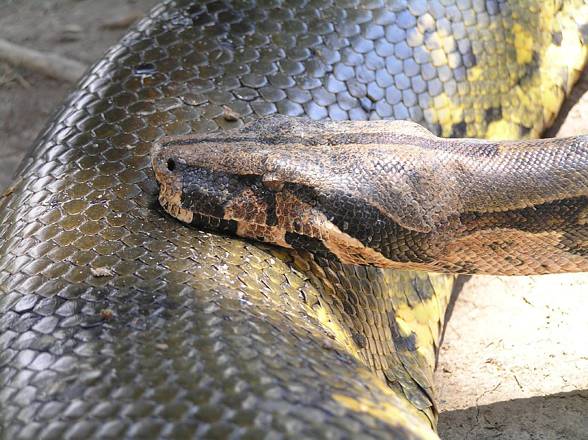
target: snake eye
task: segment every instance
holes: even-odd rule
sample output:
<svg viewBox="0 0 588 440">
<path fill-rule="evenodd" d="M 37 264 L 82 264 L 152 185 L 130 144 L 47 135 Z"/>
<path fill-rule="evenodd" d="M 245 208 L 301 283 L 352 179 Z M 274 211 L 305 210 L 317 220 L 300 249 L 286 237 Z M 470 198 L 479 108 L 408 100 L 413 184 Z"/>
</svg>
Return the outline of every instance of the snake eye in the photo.
<svg viewBox="0 0 588 440">
<path fill-rule="evenodd" d="M 167 160 L 167 169 L 170 171 L 174 171 L 176 167 L 176 162 L 172 159 L 171 158 Z"/>
</svg>

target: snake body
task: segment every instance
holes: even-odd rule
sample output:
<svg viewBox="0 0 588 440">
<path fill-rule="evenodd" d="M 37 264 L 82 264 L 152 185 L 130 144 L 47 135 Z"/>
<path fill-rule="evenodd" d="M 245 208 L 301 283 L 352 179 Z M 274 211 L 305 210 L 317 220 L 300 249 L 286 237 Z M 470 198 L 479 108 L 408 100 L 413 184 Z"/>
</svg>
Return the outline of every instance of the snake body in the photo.
<svg viewBox="0 0 588 440">
<path fill-rule="evenodd" d="M 238 127 L 261 117 L 278 113 L 315 119 L 413 119 L 438 135 L 517 138 L 536 136 L 551 122 L 583 66 L 588 9 L 584 1 L 378 1 L 203 1 L 175 0 L 159 6 L 91 68 L 46 127 L 17 172 L 16 182 L 0 199 L 0 434 L 6 438 L 247 438 L 276 437 L 433 439 L 437 417 L 432 374 L 453 277 L 346 264 L 303 251 L 289 252 L 189 228 L 165 215 L 157 203 L 158 186 L 150 163 L 153 146 L 163 138 Z M 437 221 L 424 217 L 423 230 Z"/>
<path fill-rule="evenodd" d="M 387 268 L 504 275 L 524 275 L 588 270 L 588 138 L 583 136 L 567 139 L 509 142 L 438 138 L 412 122 L 316 122 L 271 116 L 240 129 L 222 133 L 164 139 L 152 154 L 155 174 L 161 185 L 160 201 L 167 211 L 181 220 L 203 227 L 213 224 L 222 231 L 232 231 L 240 236 L 313 252 L 326 258 L 333 257 L 344 264 L 367 264 Z"/>
</svg>

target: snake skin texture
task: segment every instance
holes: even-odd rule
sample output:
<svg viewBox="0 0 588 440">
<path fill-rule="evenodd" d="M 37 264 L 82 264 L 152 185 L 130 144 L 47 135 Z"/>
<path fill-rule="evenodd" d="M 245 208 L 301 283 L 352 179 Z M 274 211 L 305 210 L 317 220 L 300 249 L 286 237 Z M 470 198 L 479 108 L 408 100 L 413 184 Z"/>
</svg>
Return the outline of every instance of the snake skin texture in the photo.
<svg viewBox="0 0 588 440">
<path fill-rule="evenodd" d="M 155 176 L 160 185 L 159 202 L 169 214 L 193 226 L 273 244 L 286 248 L 303 250 L 346 264 L 370 265 L 384 268 L 466 274 L 521 275 L 588 271 L 588 137 L 510 141 L 438 138 L 419 125 L 409 121 L 318 121 L 281 116 L 262 118 L 240 129 L 196 135 L 168 137 L 157 143 L 151 154 Z"/>
<path fill-rule="evenodd" d="M 281 438 L 286 437 L 435 439 L 436 413 L 432 375 L 452 277 L 339 265 L 304 254 L 288 253 L 190 229 L 165 215 L 157 203 L 157 186 L 150 165 L 150 149 L 160 137 L 237 127 L 260 116 L 277 113 L 321 119 L 411 118 L 440 135 L 507 137 L 535 136 L 551 121 L 583 65 L 586 51 L 584 40 L 588 11 L 584 1 L 411 0 L 403 1 L 209 1 L 197 2 L 176 0 L 158 7 L 92 67 L 43 131 L 19 169 L 17 179 L 0 200 L 0 435 L 9 439 L 140 438 Z"/>
</svg>

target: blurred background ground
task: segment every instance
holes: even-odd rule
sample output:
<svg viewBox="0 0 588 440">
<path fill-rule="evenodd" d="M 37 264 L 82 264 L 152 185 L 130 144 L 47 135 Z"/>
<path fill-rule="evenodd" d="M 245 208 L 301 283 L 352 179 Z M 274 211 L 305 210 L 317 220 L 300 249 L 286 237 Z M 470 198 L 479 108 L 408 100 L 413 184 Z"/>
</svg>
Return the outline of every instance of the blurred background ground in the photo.
<svg viewBox="0 0 588 440">
<path fill-rule="evenodd" d="M 0 0 L 0 37 L 16 44 L 41 51 L 52 51 L 90 65 L 100 57 L 106 49 L 116 42 L 125 31 L 127 27 L 111 29 L 114 22 L 144 15 L 158 0 Z M 7 186 L 20 160 L 46 122 L 50 114 L 61 102 L 73 85 L 20 69 L 15 69 L 0 61 L 0 191 Z"/>
<path fill-rule="evenodd" d="M 588 438 L 588 287 L 588 274 L 536 277 L 474 277 L 466 281 L 454 308 L 446 333 L 436 376 L 441 413 L 439 430 L 445 440 L 478 439 L 549 439 L 582 440 Z M 158 0 L 0 0 L 0 37 L 30 48 L 53 51 L 88 64 L 94 61 L 125 32 L 124 28 L 111 29 L 113 23 L 143 14 Z M 0 63 L 0 191 L 7 187 L 20 160 L 53 111 L 71 89 L 72 85 Z M 588 124 L 581 119 L 588 110 L 588 74 L 584 74 L 582 81 L 567 104 L 565 112 L 549 135 L 568 135 L 588 133 Z"/>
</svg>

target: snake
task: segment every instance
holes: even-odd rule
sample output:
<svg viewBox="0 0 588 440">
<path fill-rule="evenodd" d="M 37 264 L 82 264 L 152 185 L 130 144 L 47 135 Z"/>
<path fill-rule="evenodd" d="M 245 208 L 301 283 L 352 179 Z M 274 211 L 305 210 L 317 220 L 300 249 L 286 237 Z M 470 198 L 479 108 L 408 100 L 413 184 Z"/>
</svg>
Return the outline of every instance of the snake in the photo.
<svg viewBox="0 0 588 440">
<path fill-rule="evenodd" d="M 377 0 L 213 0 L 209 1 L 169 0 L 157 6 L 91 67 L 39 135 L 0 200 L 0 437 L 13 439 L 62 438 L 353 438 L 437 439 L 438 405 L 433 376 L 455 272 L 582 270 L 583 243 L 584 193 L 579 182 L 558 174 L 562 151 L 572 152 L 570 174 L 582 156 L 584 141 L 506 144 L 436 140 L 433 136 L 460 138 L 525 139 L 539 136 L 552 122 L 585 64 L 588 6 L 585 1 Z M 329 190 L 315 207 L 297 180 L 283 182 L 287 168 L 256 169 L 274 146 L 288 160 L 304 160 L 306 148 L 318 154 L 314 173 L 329 165 L 335 152 L 358 155 L 345 138 L 378 151 L 383 134 L 374 134 L 372 143 L 347 118 L 388 134 L 389 153 L 370 164 L 407 165 L 391 192 L 375 192 L 391 202 L 380 206 L 377 200 L 349 198 L 363 215 L 378 216 L 386 231 L 416 242 L 400 252 L 389 247 L 396 240 L 369 239 L 330 208 Z M 172 183 L 160 206 L 156 174 L 196 177 L 237 190 L 227 201 L 242 202 L 237 195 L 259 197 L 262 209 L 244 220 L 235 202 L 231 221 L 211 206 L 181 205 Z M 457 193 L 459 201 L 448 191 L 456 181 L 429 180 L 431 167 L 439 167 L 439 178 L 468 172 L 467 167 L 494 162 L 488 156 L 511 158 Z M 189 155 L 172 156 L 171 140 L 188 136 L 191 144 L 213 138 L 227 158 L 207 154 L 193 173 Z M 318 234 L 267 216 L 280 191 L 316 226 Z M 558 257 L 554 263 L 536 260 L 524 246 L 492 250 L 512 240 L 535 246 L 538 235 Z M 475 183 L 492 183 L 516 161 L 521 162 L 501 187 L 477 193 Z M 463 254 L 476 239 L 484 256 L 502 254 L 505 266 Z M 430 131 L 396 123 L 395 135 L 379 119 L 412 120 Z M 430 160 L 397 157 L 399 144 Z M 527 166 L 526 154 L 544 161 L 547 171 Z M 195 229 L 167 214 L 166 208 L 182 220 L 201 216 Z M 424 150 L 444 150 L 448 159 L 438 162 Z M 327 145 L 312 133 L 318 129 L 333 134 Z M 428 187 L 442 189 L 439 201 L 426 198 Z M 255 242 L 232 236 L 254 224 L 260 227 L 244 234 Z M 256 139 L 251 142 L 242 138 L 258 121 Z M 493 241 L 479 234 L 510 228 Z M 187 194 L 197 203 L 204 200 L 193 187 Z M 213 137 L 227 128 L 238 138 Z M 249 167 L 247 179 L 229 179 Z M 285 130 L 292 123 L 309 134 Z M 516 198 L 504 200 L 513 184 Z M 499 198 L 485 203 L 490 190 Z M 336 234 L 323 240 L 325 227 Z M 272 147 L 257 142 L 273 138 Z M 546 186 L 533 183 L 547 176 Z M 288 246 L 272 246 L 283 238 Z M 352 192 L 372 191 L 356 186 Z"/>
<path fill-rule="evenodd" d="M 168 213 L 185 222 L 275 244 L 288 248 L 306 251 L 347 264 L 371 265 L 384 268 L 467 274 L 518 275 L 588 271 L 588 137 L 511 142 L 482 141 L 475 139 L 441 139 L 418 125 L 408 121 L 318 122 L 275 116 L 259 120 L 243 128 L 222 133 L 166 138 L 152 152 L 154 173 L 161 186 L 159 200 Z"/>
</svg>

